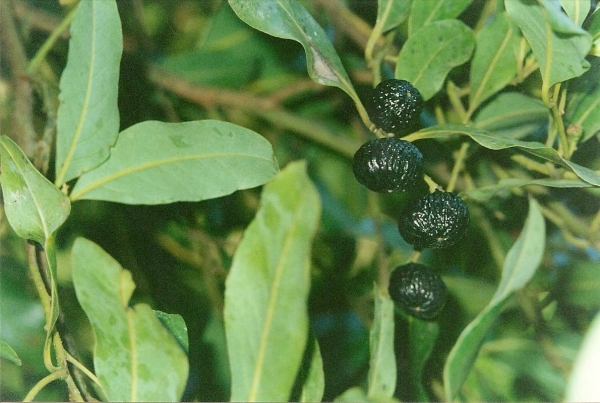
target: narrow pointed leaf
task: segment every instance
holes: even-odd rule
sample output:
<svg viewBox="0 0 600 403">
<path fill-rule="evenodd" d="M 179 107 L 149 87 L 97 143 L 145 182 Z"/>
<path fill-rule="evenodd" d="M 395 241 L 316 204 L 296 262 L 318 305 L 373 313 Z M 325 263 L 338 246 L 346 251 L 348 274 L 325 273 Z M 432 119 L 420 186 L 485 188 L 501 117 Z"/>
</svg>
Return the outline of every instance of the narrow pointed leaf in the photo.
<svg viewBox="0 0 600 403">
<path fill-rule="evenodd" d="M 589 69 L 590 65 L 585 58 L 592 44 L 591 36 L 567 17 L 554 2 L 546 0 L 505 0 L 505 5 L 508 15 L 519 27 L 528 41 L 539 64 L 543 81 L 547 88 L 557 83 L 579 76 Z"/>
<path fill-rule="evenodd" d="M 543 144 L 538 142 L 527 142 L 498 136 L 481 129 L 470 126 L 452 124 L 454 125 L 443 125 L 427 128 L 412 134 L 405 137 L 406 141 L 413 141 L 428 138 L 445 138 L 451 135 L 463 135 L 468 136 L 483 147 L 494 150 L 498 150 L 511 148 L 515 148 L 545 160 L 550 161 L 572 171 L 582 180 L 596 187 L 600 187 L 600 175 L 591 169 L 584 167 L 563 158 L 554 149 L 547 147 Z"/>
<path fill-rule="evenodd" d="M 301 402 L 320 402 L 323 396 L 325 383 L 324 380 L 323 363 L 319 345 L 315 337 L 314 339 L 308 342 L 314 342 L 314 347 L 309 369 L 308 375 L 302 387 L 300 399 Z"/>
<path fill-rule="evenodd" d="M 230 5 L 239 18 L 254 28 L 273 36 L 297 41 L 302 45 L 305 51 L 309 76 L 315 81 L 321 84 L 340 88 L 353 98 L 356 102 L 361 103 L 336 51 L 324 31 L 305 8 L 295 0 L 229 0 Z"/>
<path fill-rule="evenodd" d="M 519 237 L 508 253 L 504 263 L 500 283 L 492 299 L 485 309 L 463 330 L 447 359 L 443 374 L 446 399 L 451 402 L 457 394 L 469 374 L 485 336 L 500 314 L 505 303 L 515 291 L 525 286 L 534 275 L 541 261 L 545 246 L 545 222 L 539 206 L 533 198 L 529 200 L 529 212 L 522 231 Z"/>
<path fill-rule="evenodd" d="M 392 397 L 396 388 L 396 355 L 394 352 L 394 302 L 390 299 L 389 295 L 381 295 L 375 286 L 375 318 L 372 325 L 369 340 L 371 358 L 369 362 L 369 387 L 367 393 L 368 398 L 379 397 Z"/>
<path fill-rule="evenodd" d="M 14 363 L 19 366 L 23 365 L 21 360 L 15 351 L 5 342 L 1 340 L 0 341 L 0 358 L 8 360 Z"/>
<path fill-rule="evenodd" d="M 581 76 L 571 81 L 569 87 L 569 94 L 566 112 L 566 118 L 570 125 L 575 125 L 576 129 L 581 130 L 581 142 L 587 141 L 600 132 L 600 81 L 598 78 L 600 74 L 600 59 L 594 58 L 590 70 Z"/>
<path fill-rule="evenodd" d="M 256 217 L 247 229 L 237 250 L 226 282 L 225 301 L 225 328 L 232 374 L 232 401 L 288 401 L 302 360 L 308 333 L 308 321 L 307 302 L 310 280 L 309 271 L 312 239 L 318 226 L 320 214 L 320 201 L 316 190 L 306 173 L 306 163 L 297 161 L 287 166 L 263 190 L 261 205 Z"/>
<path fill-rule="evenodd" d="M 425 321 L 411 316 L 409 319 L 409 360 L 411 369 L 410 373 L 413 381 L 416 386 L 416 400 L 421 401 L 431 401 L 423 384 L 423 376 L 425 367 L 437 340 L 439 332 L 439 326 L 437 322 Z"/>
<path fill-rule="evenodd" d="M 447 75 L 451 69 L 468 61 L 472 53 L 475 42 L 474 35 L 470 28 L 460 21 L 456 20 L 445 20 L 434 22 L 420 29 L 406 41 L 398 56 L 395 74 L 396 78 L 409 81 L 419 90 L 424 100 L 431 99 L 442 87 Z M 428 3 L 416 1 L 414 3 Z"/>
<path fill-rule="evenodd" d="M 509 190 L 513 188 L 532 185 L 537 185 L 556 188 L 579 188 L 592 187 L 589 183 L 580 180 L 560 179 L 531 179 L 507 178 L 499 181 L 497 184 L 481 187 L 461 193 L 461 196 L 467 197 L 479 201 L 484 201 L 488 200 L 496 194 L 502 191 Z"/>
<path fill-rule="evenodd" d="M 394 393 L 396 385 L 396 361 L 394 349 L 394 304 L 388 295 L 383 295 L 378 291 L 378 287 L 375 287 L 375 315 L 373 324 L 370 333 L 370 364 L 368 376 L 368 390 L 367 394 L 369 398 L 380 397 L 392 397 Z"/>
<path fill-rule="evenodd" d="M 415 0 L 413 3 L 409 19 L 409 35 L 413 34 L 424 26 L 433 22 L 441 20 L 452 19 L 459 16 L 470 4 L 473 0 L 455 0 L 451 1 L 443 0 L 431 0 L 423 1 Z"/>
<path fill-rule="evenodd" d="M 206 120 L 181 123 L 167 123 L 155 121 L 146 121 L 135 125 L 121 132 L 108 160 L 99 167 L 82 175 L 71 193 L 71 200 L 86 199 L 104 200 L 130 204 L 160 204 L 181 201 L 197 201 L 227 195 L 237 190 L 255 187 L 263 184 L 274 176 L 278 169 L 271 145 L 265 138 L 250 130 L 227 122 Z"/>
<path fill-rule="evenodd" d="M 506 17 L 505 13 L 498 13 L 493 21 L 484 26 L 477 36 L 475 53 L 471 64 L 470 77 L 471 90 L 469 98 L 469 109 L 474 110 L 482 103 L 510 83 L 517 73 L 517 56 L 520 38 L 518 28 Z"/>
<path fill-rule="evenodd" d="M 75 242 L 72 251 L 72 274 L 77 298 L 92 326 L 96 341 L 94 349 L 94 364 L 95 372 L 109 401 L 178 401 L 181 397 L 188 377 L 188 362 L 186 354 L 170 332 L 162 324 L 150 307 L 144 303 L 129 307 L 129 301 L 135 287 L 130 272 L 124 269 L 109 255 L 93 242 L 79 237 Z"/>
<path fill-rule="evenodd" d="M 122 51 L 122 31 L 116 1 L 112 0 L 88 0 L 79 2 L 77 12 L 71 26 L 71 36 L 67 64 L 60 79 L 60 103 L 57 120 L 56 161 L 56 182 L 58 186 L 99 165 L 108 158 L 110 146 L 114 144 L 119 130 L 119 116 L 117 101 L 119 70 Z"/>
</svg>

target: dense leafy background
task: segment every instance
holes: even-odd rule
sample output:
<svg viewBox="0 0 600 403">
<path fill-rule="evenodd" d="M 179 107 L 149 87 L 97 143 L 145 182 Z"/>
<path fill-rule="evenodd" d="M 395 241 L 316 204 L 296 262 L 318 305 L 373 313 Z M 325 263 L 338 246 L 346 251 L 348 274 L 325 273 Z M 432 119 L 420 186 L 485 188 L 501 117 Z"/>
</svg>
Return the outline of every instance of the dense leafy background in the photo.
<svg viewBox="0 0 600 403">
<path fill-rule="evenodd" d="M 599 57 L 585 56 L 600 31 L 600 12 L 587 16 L 564 0 L 565 15 L 550 1 L 508 0 L 505 12 L 500 1 L 415 0 L 412 4 L 387 0 L 264 0 L 258 8 L 250 1 L 188 0 L 117 1 L 124 48 L 102 45 L 122 43 L 115 20 L 101 19 L 111 9 L 88 13 L 89 20 L 74 19 L 72 33 L 82 42 L 73 47 L 61 36 L 32 74 L 35 94 L 31 119 L 40 133 L 59 110 L 57 153 L 46 160 L 49 180 L 60 186 L 79 176 L 69 200 L 20 157 L 10 139 L 2 138 L 2 170 L 25 172 L 2 180 L 40 188 L 44 199 L 63 207 L 51 210 L 25 199 L 25 207 L 39 211 L 25 222 L 38 243 L 56 242 L 56 259 L 48 258 L 57 284 L 64 329 L 72 337 L 82 362 L 106 379 L 106 351 L 94 351 L 94 332 L 105 328 L 91 298 L 82 296 L 93 283 L 93 263 L 107 261 L 113 273 L 105 275 L 131 292 L 114 311 L 140 326 L 132 335 L 150 331 L 158 344 L 167 343 L 178 371 L 163 399 L 172 399 L 182 387 L 176 380 L 186 377 L 180 347 L 189 354 L 189 378 L 183 394 L 184 400 L 284 400 L 288 388 L 293 400 L 388 401 L 391 395 L 403 400 L 440 400 L 456 396 L 469 401 L 555 401 L 563 399 L 572 366 L 584 335 L 600 306 L 600 219 L 597 187 L 599 183 Z M 408 196 L 371 194 L 353 178 L 350 158 L 359 145 L 371 137 L 361 104 L 378 75 L 412 80 L 426 98 L 424 126 L 447 123 L 409 135 L 425 156 L 426 172 L 441 185 L 448 185 L 457 155 L 467 156 L 455 188 L 471 207 L 472 225 L 462 246 L 424 254 L 419 259 L 442 274 L 451 296 L 438 322 L 423 322 L 392 311 L 390 299 L 378 289 L 390 269 L 405 262 L 412 251 L 395 230 L 395 217 Z M 20 400 L 47 371 L 42 360 L 45 315 L 29 277 L 24 244 L 4 218 L 16 206 L 4 189 L 1 222 L 0 399 Z M 32 58 L 67 13 L 56 1 L 16 0 L 12 3 L 27 58 Z M 565 124 L 584 141 L 568 159 L 547 145 L 549 114 L 543 91 L 566 79 Z M 2 91 L 0 116 L 2 128 L 10 128 L 15 94 Z M 37 395 L 40 400 L 67 400 L 64 384 L 56 381 Z M 131 166 L 147 166 L 163 155 L 173 156 L 157 170 L 131 174 Z M 8 89 L 17 68 L 3 60 L 1 84 Z M 211 129 L 232 141 L 198 140 L 196 132 Z M 128 381 L 107 392 L 107 398 L 127 400 Z M 112 64 L 92 81 L 76 73 L 84 66 L 91 71 Z M 261 327 L 252 319 L 272 310 L 272 328 Z M 262 364 L 281 355 L 290 360 L 280 367 Z M 251 333 L 225 336 L 226 329 L 237 325 Z M 279 391 L 265 380 L 276 376 L 284 380 Z M 264 263 L 265 271 L 247 272 L 255 261 Z M 280 332 L 297 330 L 295 337 L 281 340 Z M 87 96 L 101 102 L 83 110 Z M 119 343 L 104 333 L 103 346 Z M 226 342 L 239 361 L 230 363 Z M 381 48 L 395 56 L 382 62 Z M 152 137 L 157 131 L 166 134 L 163 143 Z M 369 25 L 389 41 L 370 35 Z M 383 68 L 375 74 L 366 60 Z M 104 186 L 115 175 L 125 180 Z M 105 305 L 117 301 L 108 293 Z M 109 99 L 118 100 L 118 114 Z"/>
</svg>

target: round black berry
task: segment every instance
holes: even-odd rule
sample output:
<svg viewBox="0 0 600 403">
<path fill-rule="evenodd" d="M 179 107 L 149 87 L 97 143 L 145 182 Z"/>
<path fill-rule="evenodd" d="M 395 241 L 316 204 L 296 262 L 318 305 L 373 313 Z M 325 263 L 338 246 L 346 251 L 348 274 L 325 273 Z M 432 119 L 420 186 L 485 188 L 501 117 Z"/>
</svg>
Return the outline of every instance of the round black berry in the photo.
<svg viewBox="0 0 600 403">
<path fill-rule="evenodd" d="M 415 263 L 410 263 L 403 266 L 399 266 L 391 273 L 388 291 L 392 300 L 394 301 L 396 305 L 411 315 L 423 319 L 434 319 L 439 313 L 445 304 L 446 298 L 446 287 L 441 277 L 435 272 L 429 268 L 421 264 Z"/>
<path fill-rule="evenodd" d="M 371 120 L 377 127 L 387 132 L 402 135 L 416 131 L 420 123 L 420 117 L 423 107 L 423 100 L 421 95 L 417 89 L 408 81 L 395 79 L 388 79 L 379 83 L 373 90 L 367 106 L 368 113 Z"/>
<path fill-rule="evenodd" d="M 404 240 L 419 250 L 426 248 L 443 248 L 456 243 L 466 234 L 470 220 L 468 207 L 460 197 L 453 193 L 436 190 L 422 198 L 409 202 L 401 212 L 398 224 L 399 231 Z"/>
<path fill-rule="evenodd" d="M 414 188 L 423 175 L 422 155 L 418 148 L 408 141 L 390 137 L 371 140 L 361 146 L 354 156 L 353 163 L 353 172 L 358 181 L 369 189 L 376 192 L 401 192 Z"/>
</svg>

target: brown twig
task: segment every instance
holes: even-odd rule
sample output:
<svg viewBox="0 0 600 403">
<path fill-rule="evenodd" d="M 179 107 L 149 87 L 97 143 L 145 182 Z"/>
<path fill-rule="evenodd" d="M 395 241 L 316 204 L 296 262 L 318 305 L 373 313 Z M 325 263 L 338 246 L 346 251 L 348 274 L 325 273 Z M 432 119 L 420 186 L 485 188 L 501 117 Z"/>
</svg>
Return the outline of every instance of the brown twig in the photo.
<svg viewBox="0 0 600 403">
<path fill-rule="evenodd" d="M 37 137 L 33 124 L 33 89 L 25 74 L 28 62 L 27 57 L 18 32 L 17 25 L 15 21 L 11 2 L 5 0 L 0 3 L 0 39 L 5 57 L 10 67 L 12 74 L 12 82 L 14 97 L 14 109 L 12 113 L 13 138 L 29 159 L 33 159 L 36 153 Z"/>
</svg>

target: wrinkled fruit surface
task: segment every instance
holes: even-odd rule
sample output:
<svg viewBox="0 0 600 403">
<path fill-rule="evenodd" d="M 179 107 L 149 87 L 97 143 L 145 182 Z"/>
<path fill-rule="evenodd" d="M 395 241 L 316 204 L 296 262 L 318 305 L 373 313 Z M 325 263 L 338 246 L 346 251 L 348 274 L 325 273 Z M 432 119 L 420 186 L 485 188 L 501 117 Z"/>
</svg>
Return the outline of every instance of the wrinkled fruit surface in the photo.
<svg viewBox="0 0 600 403">
<path fill-rule="evenodd" d="M 418 90 L 414 87 L 408 81 L 395 79 L 389 79 L 381 82 L 375 87 L 367 104 L 367 111 L 372 122 L 379 128 L 387 132 L 402 135 L 410 133 L 418 129 L 420 122 L 420 117 L 423 107 L 423 100 L 421 95 Z"/>
<path fill-rule="evenodd" d="M 453 193 L 436 191 L 409 203 L 401 212 L 398 224 L 400 234 L 406 242 L 414 246 L 417 251 L 426 248 L 443 248 L 454 244 L 462 238 L 467 232 L 470 220 L 468 207 L 460 197 Z"/>
<path fill-rule="evenodd" d="M 376 192 L 401 192 L 414 188 L 423 175 L 423 157 L 418 148 L 411 143 L 407 141 L 391 137 L 372 140 L 362 145 L 359 150 L 355 153 L 353 161 L 353 172 L 358 181 L 369 189 Z"/>
<path fill-rule="evenodd" d="M 440 276 L 431 269 L 421 264 L 415 263 L 409 263 L 409 264 L 397 267 L 391 274 L 390 278 L 389 289 L 388 289 L 390 296 L 396 305 L 411 315 L 423 319 L 434 319 L 440 312 L 445 304 L 447 291 L 445 284 Z"/>
</svg>

